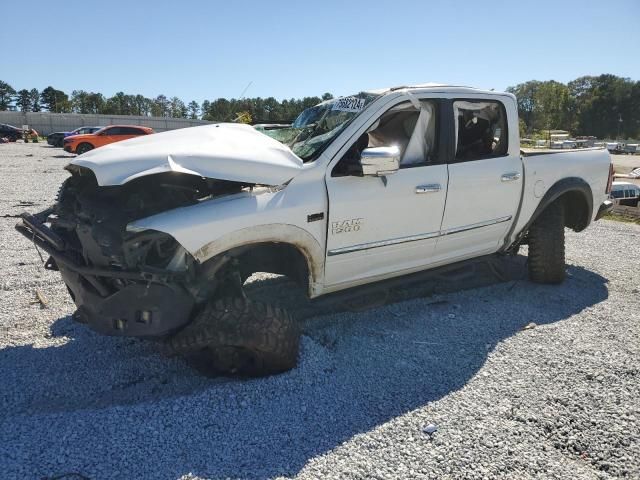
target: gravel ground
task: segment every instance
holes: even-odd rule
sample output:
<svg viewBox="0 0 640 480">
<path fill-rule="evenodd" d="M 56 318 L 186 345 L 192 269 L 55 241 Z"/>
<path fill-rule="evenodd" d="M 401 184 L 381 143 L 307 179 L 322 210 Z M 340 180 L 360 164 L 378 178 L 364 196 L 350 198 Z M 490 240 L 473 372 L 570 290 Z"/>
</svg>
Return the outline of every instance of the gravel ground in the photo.
<svg viewBox="0 0 640 480">
<path fill-rule="evenodd" d="M 615 172 L 619 174 L 628 174 L 632 170 L 636 168 L 640 167 L 640 155 L 622 155 L 616 154 L 611 156 L 614 166 Z M 635 179 L 617 178 L 617 181 L 622 181 L 634 183 L 640 186 L 640 179 Z"/>
<path fill-rule="evenodd" d="M 246 380 L 202 377 L 179 360 L 162 358 L 153 344 L 136 340 L 102 337 L 71 321 L 73 307 L 56 272 L 44 271 L 32 245 L 13 230 L 14 216 L 26 207 L 36 212 L 51 202 L 65 174 L 61 169 L 71 156 L 44 145 L 0 145 L 0 246 L 0 380 L 0 470 L 2 478 L 161 478 L 517 478 L 640 478 L 640 226 L 602 220 L 581 234 L 567 233 L 568 280 L 561 286 L 543 286 L 520 281 L 411 300 L 357 313 L 320 314 L 306 320 L 300 363 L 295 370 L 273 378 Z M 422 429 L 431 422 L 439 428 L 431 438 Z M 36 301 L 36 289 L 49 300 L 45 309 Z M 533 321 L 535 328 L 522 329 Z"/>
</svg>

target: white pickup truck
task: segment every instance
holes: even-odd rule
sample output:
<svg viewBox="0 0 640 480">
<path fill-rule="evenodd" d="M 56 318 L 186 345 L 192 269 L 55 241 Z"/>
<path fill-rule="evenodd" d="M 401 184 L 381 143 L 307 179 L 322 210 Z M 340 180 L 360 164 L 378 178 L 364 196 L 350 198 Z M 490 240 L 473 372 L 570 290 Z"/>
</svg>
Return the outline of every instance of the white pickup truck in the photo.
<svg viewBox="0 0 640 480">
<path fill-rule="evenodd" d="M 25 214 L 16 228 L 50 255 L 45 268 L 59 270 L 78 309 L 73 317 L 103 334 L 163 338 L 175 353 L 204 352 L 225 371 L 272 373 L 292 368 L 297 360 L 299 335 L 295 321 L 282 308 L 245 298 L 243 284 L 253 272 L 281 273 L 301 283 L 311 298 L 365 284 L 487 255 L 512 252 L 522 244 L 528 244 L 530 277 L 533 282 L 557 283 L 565 279 L 564 227 L 580 232 L 609 209 L 612 172 L 608 151 L 601 149 L 526 153 L 520 150 L 516 100 L 512 94 L 431 84 L 364 92 L 324 102 L 303 112 L 289 128 L 260 131 L 241 124 L 214 124 L 156 134 L 109 145 L 78 156 L 66 168 L 72 175 L 66 180 L 53 207 L 35 215 Z"/>
</svg>

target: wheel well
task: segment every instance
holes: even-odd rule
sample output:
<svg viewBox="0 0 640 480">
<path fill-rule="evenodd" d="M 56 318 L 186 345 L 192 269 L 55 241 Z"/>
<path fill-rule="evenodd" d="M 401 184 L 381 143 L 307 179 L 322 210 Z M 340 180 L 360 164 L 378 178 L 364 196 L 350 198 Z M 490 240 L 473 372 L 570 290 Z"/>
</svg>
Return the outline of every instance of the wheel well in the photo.
<svg viewBox="0 0 640 480">
<path fill-rule="evenodd" d="M 260 272 L 271 273 L 286 276 L 295 282 L 308 292 L 310 272 L 306 257 L 303 252 L 292 244 L 277 242 L 261 242 L 237 247 L 222 253 L 208 260 L 203 266 L 204 277 L 212 281 L 211 288 L 216 291 L 220 288 L 227 288 L 231 282 L 231 288 L 239 288 L 253 273 Z"/>
<path fill-rule="evenodd" d="M 545 210 L 553 205 L 563 204 L 565 208 L 565 226 L 571 228 L 577 232 L 584 230 L 590 224 L 593 207 L 593 197 L 591 188 L 589 184 L 581 178 L 573 177 L 567 177 L 555 183 L 546 193 L 538 205 L 526 226 L 524 230 L 528 230 L 528 228 L 540 215 Z"/>
<path fill-rule="evenodd" d="M 237 253 L 230 252 L 238 261 L 238 266 L 243 279 L 247 278 L 252 274 L 256 272 L 264 272 L 284 275 L 295 281 L 306 290 L 308 289 L 309 275 L 309 270 L 305 256 L 299 249 L 290 244 L 284 243 L 269 242 L 254 244 L 239 248 Z"/>
<path fill-rule="evenodd" d="M 565 209 L 565 226 L 570 228 L 577 232 L 584 230 L 589 225 L 591 214 L 588 202 L 583 192 L 576 190 L 572 190 L 561 195 L 554 203 L 559 202 L 563 202 Z"/>
<path fill-rule="evenodd" d="M 593 211 L 593 199 L 591 187 L 583 179 L 575 177 L 568 177 L 557 182 L 548 190 L 525 225 L 512 243 L 507 243 L 511 237 L 515 223 L 507 236 L 505 242 L 504 251 L 514 251 L 519 245 L 528 243 L 527 234 L 531 226 L 546 209 L 559 204 L 564 206 L 565 220 L 565 226 L 570 228 L 577 232 L 584 230 L 590 224 Z"/>
</svg>

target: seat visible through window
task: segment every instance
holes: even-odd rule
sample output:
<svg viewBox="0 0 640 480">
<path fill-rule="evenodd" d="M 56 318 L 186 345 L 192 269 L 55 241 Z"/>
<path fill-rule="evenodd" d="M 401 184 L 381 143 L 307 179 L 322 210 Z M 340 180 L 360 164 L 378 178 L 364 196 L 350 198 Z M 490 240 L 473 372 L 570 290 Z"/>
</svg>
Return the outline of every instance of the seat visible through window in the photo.
<svg viewBox="0 0 640 480">
<path fill-rule="evenodd" d="M 454 107 L 456 138 L 456 160 L 465 161 L 507 154 L 507 142 L 506 119 L 504 108 L 498 101 L 454 101 Z"/>
<path fill-rule="evenodd" d="M 392 108 L 386 112 L 368 128 L 350 148 L 333 170 L 332 175 L 337 176 L 352 174 L 357 171 L 361 152 L 366 148 L 392 146 L 398 146 L 401 154 L 400 167 L 429 163 L 435 151 L 435 109 L 433 103 L 428 101 L 405 102 Z M 415 103 L 421 108 L 416 108 Z"/>
</svg>

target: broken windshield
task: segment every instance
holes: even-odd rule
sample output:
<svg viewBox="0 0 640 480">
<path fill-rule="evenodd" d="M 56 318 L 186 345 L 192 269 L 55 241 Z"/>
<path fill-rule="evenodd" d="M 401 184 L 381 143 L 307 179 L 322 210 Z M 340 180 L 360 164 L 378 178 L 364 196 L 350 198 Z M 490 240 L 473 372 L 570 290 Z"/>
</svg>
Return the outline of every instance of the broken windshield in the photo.
<svg viewBox="0 0 640 480">
<path fill-rule="evenodd" d="M 329 100 L 304 110 L 288 128 L 264 131 L 264 133 L 289 146 L 293 152 L 306 162 L 312 160 L 368 105 L 380 95 L 362 92 L 356 95 Z"/>
</svg>

